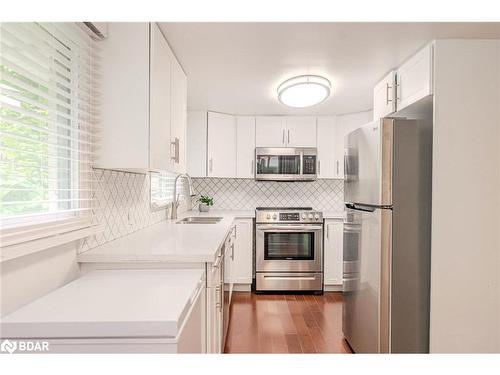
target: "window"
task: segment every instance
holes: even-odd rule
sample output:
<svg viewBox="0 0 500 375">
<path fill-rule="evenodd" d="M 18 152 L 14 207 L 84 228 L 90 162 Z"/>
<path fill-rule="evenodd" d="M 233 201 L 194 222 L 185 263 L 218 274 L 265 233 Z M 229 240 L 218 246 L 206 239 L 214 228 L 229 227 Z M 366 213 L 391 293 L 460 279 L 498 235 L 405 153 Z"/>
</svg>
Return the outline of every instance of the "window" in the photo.
<svg viewBox="0 0 500 375">
<path fill-rule="evenodd" d="M 167 172 L 161 172 L 159 173 L 151 173 L 151 204 L 153 208 L 160 208 L 164 207 L 173 202 L 173 197 L 174 183 L 176 174 Z M 180 194 L 180 182 L 178 182 L 178 191 Z"/>
<path fill-rule="evenodd" d="M 2 23 L 0 27 L 1 38 L 0 65 L 0 213 L 3 227 L 9 228 L 51 222 L 60 224 L 61 219 L 89 222 L 92 193 L 91 178 L 92 132 L 94 101 L 97 96 L 92 64 L 95 52 L 90 37 L 74 23 Z"/>
</svg>

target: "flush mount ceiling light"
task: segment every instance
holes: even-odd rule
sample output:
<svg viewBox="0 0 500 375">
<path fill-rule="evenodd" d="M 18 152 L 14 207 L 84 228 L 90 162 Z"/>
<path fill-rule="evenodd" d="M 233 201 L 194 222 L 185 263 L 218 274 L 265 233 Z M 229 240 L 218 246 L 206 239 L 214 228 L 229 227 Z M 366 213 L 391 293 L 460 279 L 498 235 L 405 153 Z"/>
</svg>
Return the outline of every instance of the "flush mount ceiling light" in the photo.
<svg viewBox="0 0 500 375">
<path fill-rule="evenodd" d="M 277 90 L 278 98 L 279 101 L 286 106 L 300 108 L 312 106 L 320 103 L 327 99 L 330 94 L 331 88 L 331 84 L 329 80 L 321 76 L 315 75 L 300 75 L 287 80 L 280 84 Z"/>
</svg>

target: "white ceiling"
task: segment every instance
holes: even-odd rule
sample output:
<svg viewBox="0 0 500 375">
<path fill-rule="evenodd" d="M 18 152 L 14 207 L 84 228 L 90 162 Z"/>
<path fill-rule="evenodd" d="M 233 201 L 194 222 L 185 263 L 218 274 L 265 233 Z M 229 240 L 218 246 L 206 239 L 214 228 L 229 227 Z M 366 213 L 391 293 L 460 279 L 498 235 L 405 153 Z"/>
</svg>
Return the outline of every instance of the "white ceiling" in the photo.
<svg viewBox="0 0 500 375">
<path fill-rule="evenodd" d="M 391 69 L 398 66 L 421 47 L 433 39 L 440 38 L 500 38 L 500 23 L 159 23 L 188 77 L 188 109 L 210 110 L 238 114 L 337 114 L 369 110 L 372 106 L 372 86 Z M 333 88 L 331 97 L 319 105 L 304 109 L 291 109 L 280 104 L 276 98 L 276 87 L 284 80 L 293 76 L 309 73 L 323 75 L 331 81 Z"/>
</svg>

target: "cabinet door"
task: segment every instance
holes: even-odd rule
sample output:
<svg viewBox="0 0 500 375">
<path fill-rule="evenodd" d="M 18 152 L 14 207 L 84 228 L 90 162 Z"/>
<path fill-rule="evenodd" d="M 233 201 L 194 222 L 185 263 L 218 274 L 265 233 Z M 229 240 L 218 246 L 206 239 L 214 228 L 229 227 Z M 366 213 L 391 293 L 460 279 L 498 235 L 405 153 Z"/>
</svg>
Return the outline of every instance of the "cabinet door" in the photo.
<svg viewBox="0 0 500 375">
<path fill-rule="evenodd" d="M 343 222 L 340 220 L 325 220 L 324 257 L 324 281 L 325 285 L 341 285 L 342 283 L 343 250 Z"/>
<path fill-rule="evenodd" d="M 220 307 L 219 305 L 220 301 L 220 289 L 215 287 L 211 287 L 206 289 L 208 294 L 207 299 L 207 353 L 218 353 L 218 342 L 220 341 L 219 334 L 219 324 L 218 319 Z"/>
<path fill-rule="evenodd" d="M 334 168 L 335 178 L 344 179 L 344 161 L 345 139 L 346 135 L 347 135 L 354 130 L 372 121 L 372 111 L 367 111 L 365 112 L 360 112 L 337 116 L 337 123 L 335 129 L 335 146 L 334 155 L 335 153 Z"/>
<path fill-rule="evenodd" d="M 113 169 L 139 170 L 146 171 L 149 167 L 149 23 L 130 23 L 110 22 L 108 26 L 108 37 L 98 43 L 101 50 L 101 89 L 99 125 L 100 142 L 98 151 L 94 155 L 94 166 L 102 168 Z"/>
<path fill-rule="evenodd" d="M 337 144 L 336 139 L 336 127 L 337 125 L 336 116 L 321 116 L 317 118 L 317 141 L 318 163 L 318 178 L 336 178 L 337 176 L 335 169 L 336 165 L 335 161 L 336 155 L 335 153 Z"/>
<path fill-rule="evenodd" d="M 254 178 L 255 158 L 255 117 L 245 116 L 236 116 L 236 127 L 237 143 L 236 147 L 237 155 L 237 178 Z"/>
<path fill-rule="evenodd" d="M 150 150 L 150 169 L 155 170 L 172 170 L 172 162 L 170 152 L 171 147 L 170 143 L 171 133 L 171 85 L 172 55 L 168 44 L 156 23 L 151 23 L 151 30 L 150 69 L 150 130 L 149 134 Z"/>
<path fill-rule="evenodd" d="M 170 136 L 171 145 L 170 149 L 172 153 L 171 157 L 173 162 L 173 171 L 179 173 L 186 173 L 186 144 L 187 98 L 187 79 L 185 74 L 177 60 L 174 57 L 172 64 L 172 104 L 171 138 Z"/>
<path fill-rule="evenodd" d="M 234 253 L 232 254 L 231 275 L 232 282 L 236 284 L 252 284 L 252 260 L 253 238 L 253 223 L 251 219 L 244 219 L 235 221 L 236 226 L 235 230 L 234 247 Z"/>
<path fill-rule="evenodd" d="M 208 115 L 208 177 L 221 177 L 232 178 L 236 177 L 236 122 L 235 117 L 231 115 L 209 112 Z"/>
<path fill-rule="evenodd" d="M 287 128 L 286 131 L 286 141 L 287 147 L 316 147 L 316 117 L 306 116 L 294 116 L 287 118 L 286 123 Z"/>
<path fill-rule="evenodd" d="M 286 147 L 286 118 L 279 116 L 260 116 L 256 118 L 256 147 Z"/>
<path fill-rule="evenodd" d="M 427 96 L 432 94 L 432 45 L 429 44 L 410 59 L 397 70 L 397 109 L 398 111 L 403 109 L 409 105 Z"/>
<path fill-rule="evenodd" d="M 374 88 L 373 93 L 373 120 L 377 120 L 395 112 L 396 108 L 395 94 L 395 71 L 391 71 L 387 76 L 382 79 Z"/>
<path fill-rule="evenodd" d="M 187 117 L 187 170 L 191 177 L 207 177 L 207 111 L 189 111 Z"/>
</svg>

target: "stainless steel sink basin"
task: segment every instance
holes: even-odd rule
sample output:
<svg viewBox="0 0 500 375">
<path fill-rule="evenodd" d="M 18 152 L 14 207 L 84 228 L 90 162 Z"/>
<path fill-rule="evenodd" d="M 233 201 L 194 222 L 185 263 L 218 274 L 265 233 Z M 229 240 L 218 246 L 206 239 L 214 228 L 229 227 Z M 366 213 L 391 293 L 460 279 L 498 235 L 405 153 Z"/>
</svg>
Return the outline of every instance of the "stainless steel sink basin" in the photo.
<svg viewBox="0 0 500 375">
<path fill-rule="evenodd" d="M 180 224 L 214 224 L 219 223 L 222 219 L 222 217 L 187 217 L 175 223 Z"/>
</svg>

